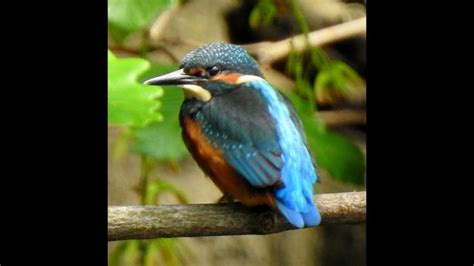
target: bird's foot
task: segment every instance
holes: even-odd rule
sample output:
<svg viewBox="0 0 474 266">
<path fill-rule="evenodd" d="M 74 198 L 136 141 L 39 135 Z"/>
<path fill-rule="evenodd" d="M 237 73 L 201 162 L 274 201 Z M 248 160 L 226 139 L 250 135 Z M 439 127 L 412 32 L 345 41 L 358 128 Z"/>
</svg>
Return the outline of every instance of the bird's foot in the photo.
<svg viewBox="0 0 474 266">
<path fill-rule="evenodd" d="M 231 203 L 237 200 L 234 198 L 229 194 L 225 193 L 218 201 L 218 203 Z"/>
</svg>

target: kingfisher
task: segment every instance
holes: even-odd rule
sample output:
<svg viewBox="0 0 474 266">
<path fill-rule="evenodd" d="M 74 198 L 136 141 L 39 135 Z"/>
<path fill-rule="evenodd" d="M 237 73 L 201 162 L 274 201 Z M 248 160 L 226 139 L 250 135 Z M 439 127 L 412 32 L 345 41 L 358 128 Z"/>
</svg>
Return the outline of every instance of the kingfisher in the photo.
<svg viewBox="0 0 474 266">
<path fill-rule="evenodd" d="M 266 81 L 255 59 L 248 54 L 246 50 L 237 45 L 222 43 L 210 43 L 194 50 L 184 56 L 178 70 L 147 80 L 145 84 L 162 86 L 173 85 L 183 89 L 185 97 L 180 109 L 179 119 L 182 130 L 182 136 L 187 148 L 199 166 L 223 193 L 221 200 L 235 199 L 247 206 L 267 205 L 284 216 L 289 223 L 298 228 L 318 226 L 320 222 L 320 214 L 313 200 L 313 186 L 317 179 L 316 165 L 308 149 L 302 125 L 293 105 L 287 98 Z"/>
</svg>

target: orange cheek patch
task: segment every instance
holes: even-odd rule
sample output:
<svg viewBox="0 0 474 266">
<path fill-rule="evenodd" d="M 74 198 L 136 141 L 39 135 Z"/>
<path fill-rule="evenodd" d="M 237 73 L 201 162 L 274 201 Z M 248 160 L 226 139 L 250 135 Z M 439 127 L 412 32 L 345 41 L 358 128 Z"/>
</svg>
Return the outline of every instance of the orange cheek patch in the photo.
<svg viewBox="0 0 474 266">
<path fill-rule="evenodd" d="M 229 84 L 236 84 L 237 81 L 241 75 L 242 74 L 236 73 L 233 73 L 229 74 L 223 74 L 217 75 L 212 78 L 212 80 L 221 80 Z"/>
</svg>

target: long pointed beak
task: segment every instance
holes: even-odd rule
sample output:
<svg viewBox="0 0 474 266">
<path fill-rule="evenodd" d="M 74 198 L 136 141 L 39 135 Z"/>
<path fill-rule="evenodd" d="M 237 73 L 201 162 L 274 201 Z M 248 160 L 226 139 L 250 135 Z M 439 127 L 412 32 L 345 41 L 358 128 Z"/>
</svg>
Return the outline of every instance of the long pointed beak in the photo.
<svg viewBox="0 0 474 266">
<path fill-rule="evenodd" d="M 179 69 L 179 70 L 150 79 L 145 81 L 144 84 L 147 85 L 182 85 L 195 84 L 199 81 L 205 80 L 206 79 L 202 78 L 185 74 L 183 69 Z"/>
</svg>

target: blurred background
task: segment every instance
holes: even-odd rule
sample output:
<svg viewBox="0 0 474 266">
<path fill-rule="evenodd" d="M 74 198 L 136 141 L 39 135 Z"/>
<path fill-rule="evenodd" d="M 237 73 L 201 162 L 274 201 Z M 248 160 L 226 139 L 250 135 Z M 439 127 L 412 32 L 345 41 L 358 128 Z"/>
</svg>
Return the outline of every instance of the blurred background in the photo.
<svg viewBox="0 0 474 266">
<path fill-rule="evenodd" d="M 148 78 L 177 69 L 180 59 L 191 50 L 210 42 L 224 42 L 242 45 L 255 57 L 260 64 L 267 80 L 289 97 L 295 105 L 304 126 L 310 148 L 316 160 L 321 182 L 315 186 L 316 194 L 365 190 L 366 100 L 366 66 L 365 1 L 319 0 L 262 0 L 248 1 L 226 0 L 219 1 L 203 0 L 108 0 L 108 85 L 108 205 L 205 203 L 215 203 L 221 196 L 220 190 L 202 172 L 190 156 L 182 142 L 178 119 L 179 108 L 183 99 L 182 93 L 179 89 L 145 86 L 141 83 Z M 109 242 L 109 265 L 366 265 L 365 224 L 357 225 L 329 225 L 311 229 L 296 230 L 265 236 L 230 236 L 118 241 Z M 298 43 L 289 46 L 275 44 L 290 43 L 290 37 L 301 35 L 301 41 L 311 44 L 309 49 L 299 49 Z M 315 35 L 319 38 L 314 39 L 305 37 Z"/>
</svg>

